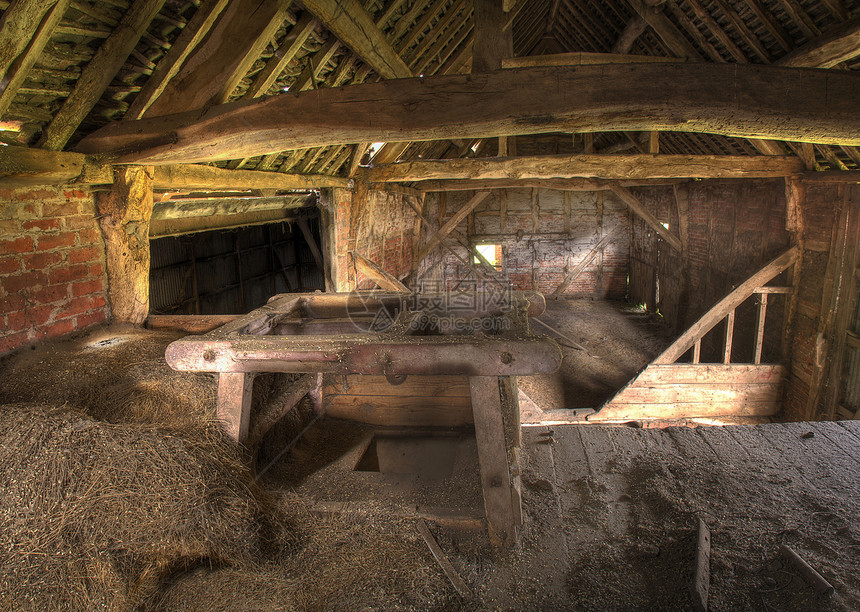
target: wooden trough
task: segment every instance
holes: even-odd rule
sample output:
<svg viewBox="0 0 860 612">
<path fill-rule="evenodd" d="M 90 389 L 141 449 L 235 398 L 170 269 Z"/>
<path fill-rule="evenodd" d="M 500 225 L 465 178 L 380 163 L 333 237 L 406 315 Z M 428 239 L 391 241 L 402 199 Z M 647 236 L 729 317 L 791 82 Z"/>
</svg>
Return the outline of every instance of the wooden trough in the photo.
<svg viewBox="0 0 860 612">
<path fill-rule="evenodd" d="M 520 442 L 516 376 L 554 372 L 561 364 L 562 352 L 552 339 L 530 335 L 528 318 L 543 313 L 546 301 L 540 293 L 500 291 L 436 294 L 357 292 L 346 294 L 286 294 L 273 297 L 267 305 L 200 336 L 190 336 L 172 343 L 165 352 L 168 365 L 177 370 L 219 373 L 218 415 L 230 436 L 242 443 L 259 441 L 265 431 L 307 394 L 311 394 L 318 410 L 324 410 L 322 374 L 371 383 L 378 397 L 398 397 L 397 389 L 413 377 L 422 377 L 422 383 L 450 386 L 451 382 L 467 384 L 477 443 L 486 516 L 491 539 L 500 545 L 516 542 L 521 513 L 518 455 Z M 308 373 L 296 382 L 289 405 L 275 415 L 256 415 L 251 428 L 251 393 L 254 374 L 264 372 Z M 388 402 L 395 410 L 412 411 L 413 401 Z M 349 392 L 340 391 L 338 401 L 349 403 Z"/>
</svg>

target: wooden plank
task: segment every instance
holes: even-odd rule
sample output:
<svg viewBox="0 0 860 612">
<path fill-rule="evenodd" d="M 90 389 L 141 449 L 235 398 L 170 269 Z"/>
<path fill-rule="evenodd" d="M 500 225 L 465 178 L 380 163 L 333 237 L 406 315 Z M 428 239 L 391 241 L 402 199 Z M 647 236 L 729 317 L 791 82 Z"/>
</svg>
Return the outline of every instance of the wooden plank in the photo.
<svg viewBox="0 0 860 612">
<path fill-rule="evenodd" d="M 775 65 L 801 67 L 830 68 L 840 63 L 854 58 L 860 55 L 860 19 L 856 18 L 836 25 L 820 37 L 813 40 L 776 61 Z"/>
<path fill-rule="evenodd" d="M 19 0 L 10 5 L 4 12 L 0 21 L 0 99 L 0 116 L 6 115 L 18 91 L 23 84 L 47 44 L 69 5 L 69 0 L 43 0 L 39 1 Z"/>
<path fill-rule="evenodd" d="M 513 54 L 512 30 L 503 28 L 508 18 L 498 0 L 473 0 L 474 9 L 473 20 L 475 25 L 472 58 L 472 73 L 487 72 L 500 69 L 505 58 L 510 58 Z"/>
<path fill-rule="evenodd" d="M 311 373 L 303 375 L 290 385 L 288 389 L 274 397 L 258 412 L 254 415 L 253 426 L 249 428 L 246 445 L 250 448 L 255 448 L 261 443 L 264 436 L 290 411 L 296 407 L 299 403 L 317 384 L 317 373 Z M 219 388 L 219 406 L 220 404 L 220 386 Z"/>
<path fill-rule="evenodd" d="M 733 364 L 728 366 L 721 364 L 673 364 L 665 365 L 651 364 L 634 380 L 639 385 L 662 384 L 729 384 L 733 383 L 744 384 L 774 383 L 782 380 L 786 373 L 785 367 L 780 365 L 767 365 Z"/>
<path fill-rule="evenodd" d="M 645 0 L 627 0 L 632 7 L 654 30 L 670 51 L 679 57 L 701 59 L 701 56 L 695 48 L 660 10 L 656 10 Z"/>
<path fill-rule="evenodd" d="M 735 315 L 735 311 L 733 308 L 726 317 L 726 322 L 724 342 L 723 363 L 727 365 L 731 363 L 731 357 L 733 341 Z"/>
<path fill-rule="evenodd" d="M 248 170 L 232 170 L 210 166 L 186 164 L 178 164 L 170 166 L 161 165 L 154 168 L 153 183 L 155 189 L 183 189 L 213 191 L 239 189 L 309 190 L 331 187 L 348 188 L 349 180 L 345 178 L 325 175 L 288 174 L 277 172 L 267 172 Z"/>
<path fill-rule="evenodd" d="M 418 518 L 417 523 L 419 532 L 439 565 L 459 595 L 464 599 L 468 600 L 472 598 L 473 594 L 471 590 L 465 583 L 453 567 L 450 562 L 442 551 L 423 519 Z"/>
<path fill-rule="evenodd" d="M 763 293 L 758 297 L 757 310 L 756 325 L 753 364 L 761 364 L 761 359 L 765 328 L 766 311 L 768 298 L 767 293 Z"/>
<path fill-rule="evenodd" d="M 782 380 L 771 383 L 733 383 L 729 382 L 717 384 L 675 383 L 654 384 L 647 386 L 631 385 L 612 399 L 611 405 L 622 404 L 660 404 L 683 403 L 688 404 L 718 402 L 768 402 L 777 403 L 781 398 Z"/>
<path fill-rule="evenodd" d="M 324 393 L 323 404 L 327 416 L 382 426 L 424 427 L 459 427 L 473 424 L 471 404 L 468 398 L 455 397 L 441 398 L 422 396 L 372 395 L 341 395 Z"/>
<path fill-rule="evenodd" d="M 594 191 L 609 190 L 609 182 L 600 180 L 579 178 L 577 179 L 528 179 L 524 180 L 514 179 L 468 179 L 432 180 L 417 182 L 416 185 L 422 193 L 433 192 L 488 190 L 498 189 L 500 190 L 526 188 L 551 189 L 561 191 Z M 641 180 L 622 180 L 616 182 L 621 185 L 626 187 L 672 185 L 683 181 L 679 179 L 645 179 Z"/>
<path fill-rule="evenodd" d="M 194 334 L 202 334 L 213 330 L 223 325 L 232 321 L 242 315 L 150 315 L 145 319 L 144 327 L 148 329 L 159 330 L 176 330 Z"/>
<path fill-rule="evenodd" d="M 228 436 L 237 442 L 243 443 L 247 438 L 250 419 L 252 394 L 254 375 L 246 373 L 219 373 L 218 394 L 216 413 L 216 418 L 221 421 Z"/>
<path fill-rule="evenodd" d="M 616 53 L 601 53 L 573 52 L 556 54 L 515 57 L 510 57 L 502 60 L 501 67 L 506 69 L 511 68 L 541 67 L 554 66 L 571 66 L 615 64 L 662 63 L 682 63 L 688 60 L 679 58 L 657 56 L 635 55 Z"/>
<path fill-rule="evenodd" d="M 427 241 L 420 251 L 418 257 L 418 262 L 422 261 L 460 224 L 467 215 L 473 211 L 490 193 L 489 191 L 482 191 L 477 193 L 462 207 L 431 237 Z"/>
<path fill-rule="evenodd" d="M 714 326 L 750 296 L 755 288 L 764 285 L 777 275 L 795 263 L 797 256 L 797 248 L 793 247 L 768 263 L 742 283 L 713 307 L 677 339 L 651 363 L 658 364 L 668 364 L 673 363 L 692 347 L 695 341 L 711 330 Z"/>
<path fill-rule="evenodd" d="M 202 42 L 195 47 L 143 115 L 148 118 L 156 118 L 178 112 L 195 110 L 225 103 L 251 66 L 285 20 L 290 2 L 286 0 L 235 0 L 228 3 Z M 237 159 L 250 156 L 238 155 L 232 158 Z"/>
<path fill-rule="evenodd" d="M 587 417 L 588 422 L 620 422 L 646 420 L 671 420 L 697 418 L 772 416 L 778 414 L 781 409 L 781 400 L 765 402 L 745 402 L 741 403 L 736 401 L 724 402 L 666 403 L 630 404 L 607 404 L 594 414 Z"/>
<path fill-rule="evenodd" d="M 414 160 L 376 166 L 365 170 L 366 181 L 373 183 L 402 182 L 461 179 L 486 180 L 567 179 L 580 178 L 611 180 L 632 180 L 698 178 L 755 178 L 784 177 L 802 171 L 802 163 L 795 157 L 757 156 L 669 155 L 656 156 L 648 154 L 620 155 L 597 154 L 593 155 L 560 155 L 453 159 L 441 160 Z"/>
<path fill-rule="evenodd" d="M 412 72 L 395 51 L 377 25 L 373 23 L 361 3 L 356 0 L 306 0 L 302 3 L 319 18 L 321 22 L 366 63 L 384 79 L 408 78 L 412 76 Z"/>
<path fill-rule="evenodd" d="M 266 210 L 289 210 L 315 206 L 315 199 L 311 196 L 302 195 L 298 196 L 227 198 L 179 199 L 156 202 L 153 207 L 152 219 L 157 220 L 202 217 L 252 212 Z"/>
<path fill-rule="evenodd" d="M 71 94 L 65 100 L 63 105 L 43 132 L 37 146 L 50 150 L 59 150 L 63 149 L 78 127 L 100 99 L 108 86 L 123 65 L 156 14 L 161 10 L 165 0 L 139 0 L 131 5 L 124 14 L 119 24 L 101 45 L 80 75 Z"/>
<path fill-rule="evenodd" d="M 636 40 L 648 27 L 648 23 L 639 14 L 635 14 L 627 23 L 613 45 L 611 52 L 614 54 L 628 54 Z"/>
<path fill-rule="evenodd" d="M 285 150 L 324 145 L 488 137 L 555 132 L 630 131 L 696 131 L 740 137 L 767 138 L 826 144 L 860 145 L 860 120 L 852 101 L 860 96 L 860 76 L 846 71 L 812 71 L 768 66 L 689 63 L 561 67 L 502 70 L 480 76 L 438 76 L 367 83 L 347 88 L 325 88 L 288 96 L 277 96 L 166 117 L 111 123 L 85 138 L 77 149 L 82 152 L 123 153 L 123 162 L 168 163 L 242 158 Z"/>
<path fill-rule="evenodd" d="M 376 264 L 355 251 L 349 251 L 355 264 L 357 271 L 363 274 L 378 285 L 382 289 L 400 292 L 409 292 L 409 288 Z"/>
<path fill-rule="evenodd" d="M 401 384 L 393 385 L 384 376 L 370 375 L 327 376 L 325 389 L 327 394 L 363 396 L 390 396 L 436 398 L 470 398 L 470 391 L 468 378 L 464 376 L 408 376 Z"/>
<path fill-rule="evenodd" d="M 506 442 L 499 383 L 499 376 L 471 376 L 470 380 L 471 400 L 474 417 L 485 509 L 490 537 L 495 544 L 509 546 L 515 544 L 518 539 L 517 530 L 519 526 L 516 517 L 521 516 L 521 510 L 514 507 L 514 494 Z"/>
<path fill-rule="evenodd" d="M 124 116 L 125 119 L 139 119 L 144 115 L 151 105 L 161 94 L 171 80 L 179 71 L 188 57 L 207 35 L 217 19 L 228 4 L 228 0 L 205 0 L 197 9 L 170 48 L 167 54 L 157 63 L 155 68 L 138 93 Z"/>
<path fill-rule="evenodd" d="M 632 210 L 636 214 L 646 222 L 668 244 L 678 252 L 682 252 L 682 245 L 680 239 L 669 231 L 648 209 L 639 199 L 626 188 L 618 185 L 612 185 L 610 188 L 614 194 Z"/>
<path fill-rule="evenodd" d="M 278 208 L 269 210 L 256 210 L 249 212 L 237 212 L 220 215 L 189 217 L 170 219 L 156 219 L 151 222 L 149 230 L 150 238 L 174 236 L 179 236 L 194 233 L 217 230 L 223 230 L 260 225 L 267 225 L 295 220 L 295 214 L 288 209 Z"/>
</svg>

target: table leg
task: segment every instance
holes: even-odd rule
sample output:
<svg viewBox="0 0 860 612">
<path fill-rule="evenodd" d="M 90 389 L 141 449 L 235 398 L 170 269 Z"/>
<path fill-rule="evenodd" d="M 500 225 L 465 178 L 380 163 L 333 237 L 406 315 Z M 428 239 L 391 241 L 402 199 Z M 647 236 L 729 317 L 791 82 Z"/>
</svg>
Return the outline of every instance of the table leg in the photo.
<svg viewBox="0 0 860 612">
<path fill-rule="evenodd" d="M 520 496 L 515 483 L 518 478 L 519 468 L 517 464 L 518 458 L 514 435 L 505 431 L 513 429 L 513 421 L 506 426 L 505 412 L 512 412 L 512 404 L 509 397 L 511 385 L 507 377 L 489 376 L 471 376 L 470 388 L 486 515 L 490 537 L 494 544 L 509 546 L 516 543 L 518 536 L 517 530 L 521 522 Z M 513 415 L 509 414 L 507 420 L 512 421 Z"/>
<path fill-rule="evenodd" d="M 244 443 L 247 438 L 250 419 L 252 392 L 254 374 L 241 373 L 220 373 L 219 378 L 217 408 L 216 413 L 217 420 L 221 420 L 228 435 L 237 442 Z"/>
</svg>

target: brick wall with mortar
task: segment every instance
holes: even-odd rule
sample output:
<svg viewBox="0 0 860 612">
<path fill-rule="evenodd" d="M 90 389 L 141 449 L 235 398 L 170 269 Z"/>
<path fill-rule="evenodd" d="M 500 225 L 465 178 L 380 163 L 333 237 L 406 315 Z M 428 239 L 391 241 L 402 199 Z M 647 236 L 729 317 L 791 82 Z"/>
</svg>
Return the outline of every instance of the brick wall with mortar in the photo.
<svg viewBox="0 0 860 612">
<path fill-rule="evenodd" d="M 631 294 L 634 302 L 647 304 L 650 311 L 658 309 L 665 319 L 678 332 L 685 329 L 747 277 L 790 246 L 792 236 L 786 229 L 786 208 L 784 180 L 697 181 L 678 185 L 678 196 L 687 202 L 688 239 L 685 253 L 679 253 L 663 242 L 649 226 L 639 219 L 634 224 L 631 258 L 637 263 L 631 267 Z M 672 187 L 634 188 L 635 194 L 661 222 L 667 222 L 671 232 L 680 236 L 679 202 Z M 749 299 L 736 312 L 732 358 L 736 362 L 751 361 L 756 317 L 755 300 Z M 764 362 L 779 362 L 782 357 L 782 335 L 786 296 L 772 295 L 768 301 Z M 702 361 L 722 361 L 724 326 L 720 324 L 702 340 Z M 770 284 L 786 284 L 786 274 Z"/>
<path fill-rule="evenodd" d="M 96 218 L 94 196 L 88 191 L 54 187 L 24 187 L 0 190 L 0 354 L 8 353 L 29 343 L 66 334 L 105 321 L 109 315 L 106 299 L 105 249 Z"/>
<path fill-rule="evenodd" d="M 613 232 L 613 237 L 564 291 L 565 296 L 619 299 L 625 297 L 628 260 L 629 217 L 626 207 L 608 192 L 565 192 L 553 190 L 524 188 L 493 191 L 458 228 L 475 244 L 500 244 L 502 248 L 501 272 L 517 290 L 537 290 L 550 295 L 564 281 L 568 271 L 584 259 L 595 245 L 608 233 Z M 432 256 L 437 259 L 425 265 L 428 275 L 434 275 L 453 287 L 462 279 L 472 277 L 467 267 L 449 251 L 440 247 Z M 473 196 L 473 192 L 450 192 L 427 195 L 428 215 L 432 222 L 442 225 Z M 463 259 L 471 260 L 465 249 L 451 242 L 452 247 Z"/>
<path fill-rule="evenodd" d="M 349 252 L 354 250 L 372 261 L 394 277 L 401 279 L 410 272 L 412 266 L 415 222 L 417 217 L 412 209 L 404 200 L 408 196 L 375 190 L 364 190 L 359 188 L 354 191 L 339 189 L 332 190 L 332 205 L 334 209 L 333 229 L 335 250 L 334 282 L 338 291 L 348 291 L 355 288 L 364 289 L 378 289 L 377 285 L 356 271 Z"/>
</svg>

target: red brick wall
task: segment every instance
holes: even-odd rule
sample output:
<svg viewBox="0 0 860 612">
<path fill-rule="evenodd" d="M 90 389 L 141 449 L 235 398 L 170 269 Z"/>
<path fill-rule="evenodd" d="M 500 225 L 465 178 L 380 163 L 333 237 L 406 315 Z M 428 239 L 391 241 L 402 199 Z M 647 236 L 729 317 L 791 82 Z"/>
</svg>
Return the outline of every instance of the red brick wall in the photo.
<svg viewBox="0 0 860 612">
<path fill-rule="evenodd" d="M 515 289 L 540 291 L 549 295 L 564 281 L 568 270 L 576 266 L 608 232 L 615 232 L 607 245 L 563 292 L 568 296 L 584 296 L 617 299 L 625 297 L 628 262 L 629 218 L 626 207 L 608 192 L 566 192 L 544 189 L 510 189 L 493 191 L 459 228 L 475 243 L 500 244 L 502 249 L 502 272 L 511 282 Z M 428 216 L 441 225 L 473 196 L 472 192 L 451 192 L 428 197 Z M 450 251 L 438 249 L 438 255 L 444 260 L 438 271 L 450 287 L 470 275 L 467 268 Z M 471 261 L 466 249 L 454 247 L 460 256 Z"/>
<path fill-rule="evenodd" d="M 104 245 L 95 215 L 94 197 L 91 193 L 79 190 L 51 187 L 0 189 L 0 354 L 5 354 L 30 342 L 61 335 L 105 321 L 108 316 L 105 291 L 106 285 Z"/>
</svg>

